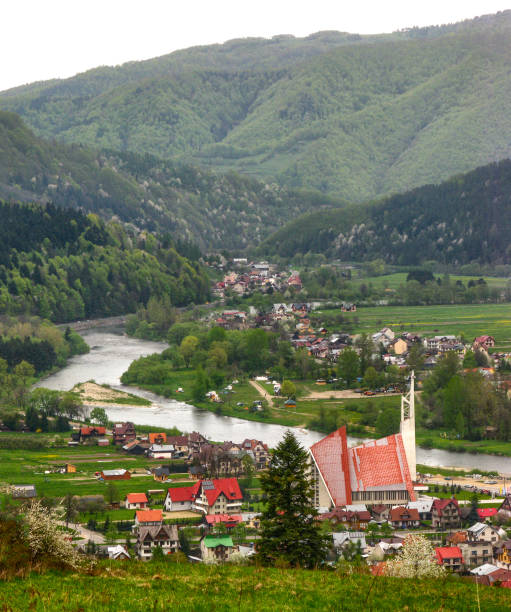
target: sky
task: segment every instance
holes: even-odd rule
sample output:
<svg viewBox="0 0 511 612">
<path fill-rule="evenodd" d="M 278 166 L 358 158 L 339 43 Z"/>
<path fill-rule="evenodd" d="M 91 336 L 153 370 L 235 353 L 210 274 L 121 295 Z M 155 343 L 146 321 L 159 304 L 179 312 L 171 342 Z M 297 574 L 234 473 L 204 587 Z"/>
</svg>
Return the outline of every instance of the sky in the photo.
<svg viewBox="0 0 511 612">
<path fill-rule="evenodd" d="M 157 0 L 13 0 L 2 6 L 2 16 L 0 90 L 31 82 L 53 78 L 65 78 L 94 67 L 104 65 L 116 65 L 129 61 L 147 59 L 191 46 L 224 42 L 230 39 L 252 36 L 269 37 L 279 34 L 302 36 L 321 30 L 337 30 L 363 34 L 389 32 L 407 27 L 450 23 L 511 8 L 511 0 L 432 0 L 420 2 L 416 0 L 360 0 L 354 2 L 339 0 Z"/>
</svg>

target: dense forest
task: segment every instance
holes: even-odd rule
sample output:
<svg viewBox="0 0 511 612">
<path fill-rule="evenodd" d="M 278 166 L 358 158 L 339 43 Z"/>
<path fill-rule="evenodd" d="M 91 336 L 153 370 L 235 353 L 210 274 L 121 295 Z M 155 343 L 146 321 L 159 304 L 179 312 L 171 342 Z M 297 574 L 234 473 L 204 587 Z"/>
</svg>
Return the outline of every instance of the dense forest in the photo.
<svg viewBox="0 0 511 612">
<path fill-rule="evenodd" d="M 17 115 L 0 111 L 0 197 L 22 201 L 51 202 L 59 206 L 77 208 L 98 214 L 107 220 L 116 219 L 142 230 L 171 232 L 176 241 L 197 243 L 201 248 L 224 248 L 239 249 L 256 244 L 287 220 L 312 209 L 341 204 L 340 200 L 312 192 L 290 190 L 275 184 L 268 184 L 232 173 L 218 176 L 201 168 L 161 160 L 153 156 L 109 151 L 98 152 L 79 145 L 65 145 L 43 140 L 34 136 Z"/>
<path fill-rule="evenodd" d="M 39 136 L 101 148 L 139 152 L 194 163 L 224 172 L 231 169 L 295 188 L 312 188 L 335 194 L 350 201 L 360 201 L 433 182 L 509 156 L 511 137 L 510 103 L 511 79 L 508 68 L 510 59 L 511 10 L 440 28 L 414 28 L 381 36 L 362 36 L 336 32 L 321 32 L 302 39 L 289 36 L 260 39 L 233 40 L 221 45 L 191 48 L 145 62 L 132 62 L 115 68 L 101 67 L 67 79 L 33 84 L 0 94 L 0 107 L 20 114 Z"/>
<path fill-rule="evenodd" d="M 144 232 L 131 236 L 120 223 L 106 224 L 96 216 L 69 209 L 63 210 L 51 204 L 42 205 L 5 203 L 0 201 L 0 314 L 36 314 L 54 321 L 64 322 L 87 317 L 105 316 L 135 311 L 140 304 L 146 305 L 150 296 L 165 297 L 171 305 L 183 305 L 205 301 L 209 295 L 209 281 L 198 262 L 186 259 L 177 252 L 169 235 L 159 238 Z"/>
<path fill-rule="evenodd" d="M 483 264 L 507 264 L 511 262 L 511 248 L 508 243 L 511 226 L 511 160 L 506 160 L 481 167 L 464 175 L 456 176 L 439 185 L 429 185 L 364 206 L 320 212 L 303 216 L 286 225 L 263 243 L 259 252 L 290 257 L 297 253 L 322 253 L 347 261 L 366 261 L 381 258 L 388 263 L 412 265 L 430 261 L 459 265 L 475 262 Z"/>
</svg>

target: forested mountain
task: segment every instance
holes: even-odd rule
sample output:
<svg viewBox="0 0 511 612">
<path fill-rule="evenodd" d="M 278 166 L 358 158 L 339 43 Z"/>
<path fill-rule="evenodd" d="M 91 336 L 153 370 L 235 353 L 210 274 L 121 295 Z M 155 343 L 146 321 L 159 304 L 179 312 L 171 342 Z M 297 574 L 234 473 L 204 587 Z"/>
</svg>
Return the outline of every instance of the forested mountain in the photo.
<svg viewBox="0 0 511 612">
<path fill-rule="evenodd" d="M 77 144 L 68 145 L 44 140 L 34 136 L 16 114 L 0 111 L 0 197 L 24 201 L 52 202 L 59 206 L 78 208 L 98 214 L 107 220 L 113 218 L 148 231 L 170 232 L 175 240 L 194 242 L 203 248 L 227 248 L 238 249 L 254 245 L 289 219 L 310 210 L 323 206 L 341 204 L 338 200 L 316 193 L 291 190 L 275 184 L 268 184 L 232 173 L 218 176 L 200 168 L 128 152 L 96 151 Z"/>
<path fill-rule="evenodd" d="M 300 39 L 287 36 L 230 41 L 226 44 L 192 48 L 152 60 L 93 70 L 66 80 L 35 84 L 0 93 L 0 107 L 20 113 L 39 135 L 111 149 L 151 153 L 165 158 L 182 160 L 225 171 L 231 169 L 278 181 L 282 185 L 319 189 L 356 202 L 440 180 L 511 155 L 511 44 L 511 11 L 443 27 L 413 29 L 386 35 L 368 37 L 328 31 Z"/>
<path fill-rule="evenodd" d="M 202 302 L 209 298 L 209 281 L 198 262 L 192 262 L 178 254 L 169 235 L 159 240 L 147 232 L 132 236 L 118 223 L 105 224 L 95 215 L 84 216 L 81 212 L 57 207 L 51 204 L 15 204 L 0 201 L 0 315 L 36 314 L 54 321 L 63 322 L 88 317 L 106 316 L 135 311 L 138 306 L 147 303 L 150 297 L 164 300 L 168 306 Z"/>
<path fill-rule="evenodd" d="M 511 263 L 511 159 L 479 168 L 464 175 L 458 175 L 439 185 L 429 185 L 370 204 L 308 214 L 289 223 L 264 242 L 259 249 L 261 253 L 288 256 L 309 252 L 322 253 L 348 261 L 364 261 L 381 258 L 389 263 L 409 265 L 431 260 L 451 264 L 463 264 L 473 262 L 497 264 Z"/>
</svg>

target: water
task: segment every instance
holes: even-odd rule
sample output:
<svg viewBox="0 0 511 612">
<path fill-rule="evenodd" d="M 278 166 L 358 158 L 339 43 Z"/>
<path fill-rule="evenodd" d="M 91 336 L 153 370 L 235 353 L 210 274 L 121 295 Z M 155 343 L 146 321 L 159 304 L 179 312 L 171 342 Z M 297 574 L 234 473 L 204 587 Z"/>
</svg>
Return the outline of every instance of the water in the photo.
<svg viewBox="0 0 511 612">
<path fill-rule="evenodd" d="M 130 338 L 115 330 L 86 330 L 81 334 L 92 349 L 88 354 L 74 357 L 64 369 L 37 384 L 51 389 L 68 390 L 78 383 L 93 380 L 99 384 L 108 384 L 115 388 L 130 392 L 151 400 L 152 406 L 128 407 L 104 407 L 111 421 L 129 420 L 137 424 L 145 424 L 169 428 L 174 426 L 183 431 L 198 431 L 210 439 L 218 441 L 230 440 L 239 442 L 248 437 L 262 440 L 273 447 L 280 441 L 287 428 L 279 425 L 248 421 L 231 417 L 221 416 L 172 399 L 166 399 L 146 391 L 125 386 L 120 383 L 120 377 L 134 359 L 164 350 L 167 344 Z M 429 450 L 417 448 L 417 463 L 433 466 L 451 466 L 488 471 L 494 470 L 511 476 L 511 458 L 467 453 L 455 453 L 434 449 Z M 291 428 L 299 440 L 306 448 L 323 437 L 320 433 L 297 428 Z M 347 439 L 353 445 L 356 439 Z"/>
</svg>

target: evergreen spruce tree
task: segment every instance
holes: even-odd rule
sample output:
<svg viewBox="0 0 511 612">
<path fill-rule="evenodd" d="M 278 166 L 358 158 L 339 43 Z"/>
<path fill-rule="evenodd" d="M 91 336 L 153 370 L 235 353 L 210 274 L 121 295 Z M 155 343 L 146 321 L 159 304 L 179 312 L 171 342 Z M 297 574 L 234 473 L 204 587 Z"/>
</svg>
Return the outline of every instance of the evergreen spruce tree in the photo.
<svg viewBox="0 0 511 612">
<path fill-rule="evenodd" d="M 268 471 L 262 475 L 261 481 L 266 507 L 262 514 L 261 533 L 256 560 L 265 565 L 273 565 L 277 562 L 296 567 L 313 568 L 323 564 L 328 548 L 328 537 L 323 534 L 316 519 L 317 513 L 312 504 L 313 490 L 309 475 L 308 454 L 299 443 L 292 432 L 287 431 L 283 439 L 275 449 Z"/>
</svg>

